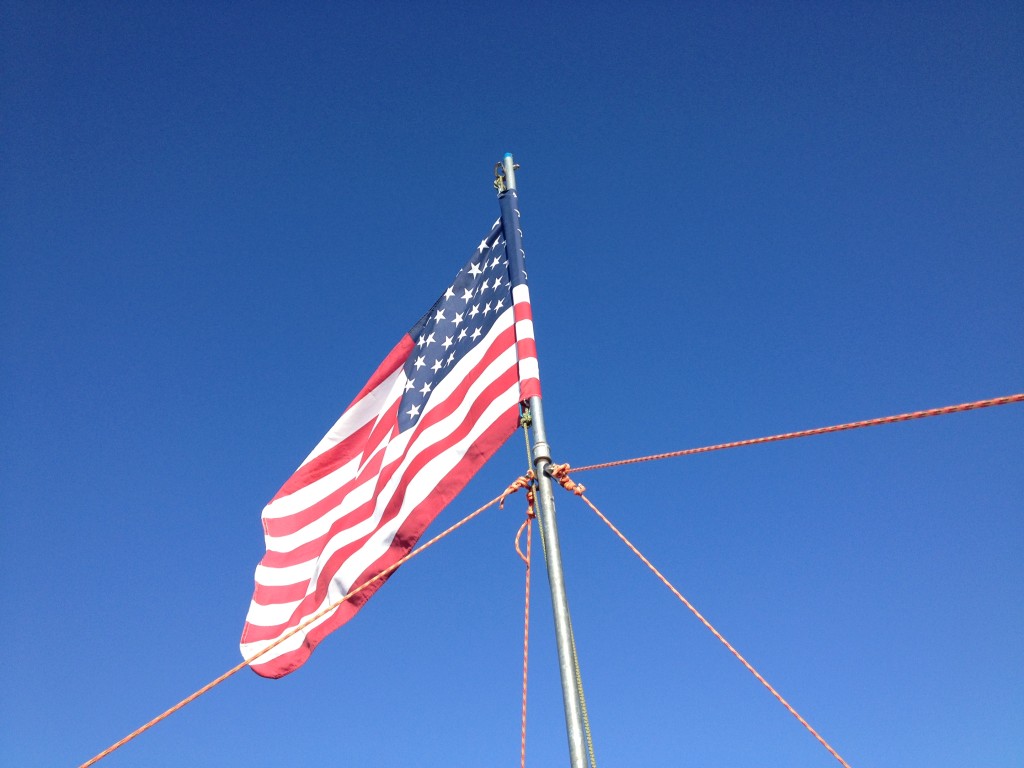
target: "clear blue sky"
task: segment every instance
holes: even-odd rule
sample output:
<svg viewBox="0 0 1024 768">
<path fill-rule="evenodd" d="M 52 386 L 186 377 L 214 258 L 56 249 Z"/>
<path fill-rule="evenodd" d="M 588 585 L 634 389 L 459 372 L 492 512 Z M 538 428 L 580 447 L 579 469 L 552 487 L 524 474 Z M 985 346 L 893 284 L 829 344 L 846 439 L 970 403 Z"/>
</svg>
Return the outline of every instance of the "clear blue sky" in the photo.
<svg viewBox="0 0 1024 768">
<path fill-rule="evenodd" d="M 423 4 L 74 3 L 5 1 L 0 6 L 0 341 L 2 345 L 0 631 L 0 762 L 14 766 L 77 765 L 232 665 L 263 545 L 259 512 L 402 334 L 422 315 L 498 216 L 490 169 L 505 151 L 515 152 L 551 441 L 558 459 L 578 464 L 793 430 L 1024 391 L 1024 7 L 1019 3 L 595 3 L 580 11 L 527 2 Z M 1024 405 L 583 475 L 593 498 L 854 766 L 1020 765 L 1024 757 Z M 275 682 L 244 672 L 103 762 L 101 766 L 500 765 L 518 760 L 522 569 L 511 545 L 523 508 L 515 501 L 401 570 L 357 618 L 325 641 L 301 671 Z M 599 765 L 828 766 L 836 763 L 585 509 L 566 496 L 559 507 L 568 583 Z M 531 765 L 564 765 L 566 750 L 545 577 L 536 572 L 529 743 Z M 513 439 L 430 529 L 436 532 L 500 491 L 525 465 L 519 438 Z"/>
</svg>

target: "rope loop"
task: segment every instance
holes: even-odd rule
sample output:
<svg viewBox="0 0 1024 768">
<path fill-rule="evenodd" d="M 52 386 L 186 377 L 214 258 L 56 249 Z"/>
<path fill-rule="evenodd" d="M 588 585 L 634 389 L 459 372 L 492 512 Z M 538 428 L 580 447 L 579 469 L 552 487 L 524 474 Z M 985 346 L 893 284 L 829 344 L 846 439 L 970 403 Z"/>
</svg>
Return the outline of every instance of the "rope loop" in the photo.
<svg viewBox="0 0 1024 768">
<path fill-rule="evenodd" d="M 573 493 L 577 496 L 582 496 L 587 488 L 583 485 L 572 480 L 569 476 L 570 465 L 566 463 L 563 464 L 551 465 L 548 469 L 547 473 L 550 477 L 558 482 L 564 489 Z"/>
<path fill-rule="evenodd" d="M 529 560 L 522 550 L 520 542 L 522 535 L 527 529 L 530 523 L 530 518 L 528 517 L 521 525 L 515 537 L 514 543 L 516 552 L 523 562 L 529 565 Z"/>
</svg>

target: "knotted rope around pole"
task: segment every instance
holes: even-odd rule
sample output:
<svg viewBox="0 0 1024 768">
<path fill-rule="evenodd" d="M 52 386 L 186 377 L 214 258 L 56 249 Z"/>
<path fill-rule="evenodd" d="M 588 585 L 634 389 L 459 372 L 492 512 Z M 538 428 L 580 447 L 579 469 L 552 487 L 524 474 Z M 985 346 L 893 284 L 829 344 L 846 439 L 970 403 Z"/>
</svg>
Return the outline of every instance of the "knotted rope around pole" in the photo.
<svg viewBox="0 0 1024 768">
<path fill-rule="evenodd" d="M 568 464 L 558 465 L 557 472 L 553 469 L 551 473 L 552 478 L 557 480 L 562 487 L 578 496 L 693 614 L 729 651 L 810 733 L 844 768 L 850 768 L 849 764 L 836 751 L 755 668 L 739 652 L 667 579 L 583 493 L 584 488 L 570 479 Z"/>
<path fill-rule="evenodd" d="M 582 497 L 586 490 L 585 486 L 574 481 L 569 477 L 570 465 L 567 463 L 549 466 L 548 475 L 557 482 L 566 490 L 573 493 L 574 495 Z"/>
<path fill-rule="evenodd" d="M 309 626 L 373 584 L 391 574 L 400 566 L 454 532 L 497 503 L 501 502 L 507 494 L 514 491 L 507 490 L 505 494 L 491 500 L 425 543 L 421 545 L 388 567 L 379 574 L 354 588 L 348 593 L 300 624 L 260 651 L 244 660 L 212 681 L 84 763 L 78 768 L 88 768 L 206 693 L 270 651 Z"/>
</svg>

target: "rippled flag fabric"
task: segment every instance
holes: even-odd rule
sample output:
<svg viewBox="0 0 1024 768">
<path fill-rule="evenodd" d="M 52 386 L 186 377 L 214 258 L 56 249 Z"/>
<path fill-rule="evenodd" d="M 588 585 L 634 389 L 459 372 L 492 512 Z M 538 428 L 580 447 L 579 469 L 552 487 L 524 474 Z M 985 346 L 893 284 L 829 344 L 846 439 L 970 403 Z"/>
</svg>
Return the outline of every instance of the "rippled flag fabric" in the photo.
<svg viewBox="0 0 1024 768">
<path fill-rule="evenodd" d="M 519 403 L 541 392 L 514 190 L 501 196 L 502 216 L 435 304 L 392 350 L 349 407 L 262 512 L 267 552 L 255 572 L 255 588 L 239 646 L 244 658 L 250 658 L 355 588 L 379 574 L 411 551 L 428 525 L 518 426 Z M 383 578 L 251 663 L 253 670 L 266 677 L 281 677 L 301 665 L 325 636 L 351 618 L 387 578 Z"/>
</svg>

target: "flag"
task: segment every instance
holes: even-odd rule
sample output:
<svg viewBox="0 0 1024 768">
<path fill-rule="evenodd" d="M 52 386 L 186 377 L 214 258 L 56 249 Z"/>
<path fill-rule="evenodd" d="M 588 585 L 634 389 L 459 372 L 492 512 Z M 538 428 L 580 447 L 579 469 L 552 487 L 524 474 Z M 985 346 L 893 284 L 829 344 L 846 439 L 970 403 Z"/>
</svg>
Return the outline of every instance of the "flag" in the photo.
<svg viewBox="0 0 1024 768">
<path fill-rule="evenodd" d="M 267 551 L 255 572 L 255 588 L 239 645 L 244 658 L 248 659 L 359 585 L 379 574 L 411 551 L 428 525 L 518 426 L 519 403 L 541 392 L 514 189 L 500 196 L 502 215 L 440 298 L 392 350 L 340 418 L 267 505 L 262 516 Z M 349 620 L 384 581 L 386 576 L 251 663 L 251 668 L 264 677 L 281 677 L 303 664 L 324 636 Z"/>
</svg>

